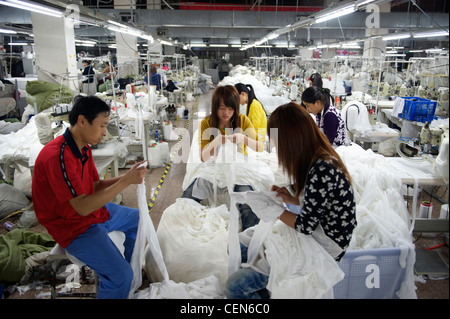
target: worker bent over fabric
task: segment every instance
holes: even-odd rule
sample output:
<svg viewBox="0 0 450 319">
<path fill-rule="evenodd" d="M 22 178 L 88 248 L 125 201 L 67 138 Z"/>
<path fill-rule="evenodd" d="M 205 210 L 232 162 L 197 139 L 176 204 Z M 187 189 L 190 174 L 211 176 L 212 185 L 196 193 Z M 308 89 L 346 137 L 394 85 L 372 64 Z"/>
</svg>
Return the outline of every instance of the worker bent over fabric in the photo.
<svg viewBox="0 0 450 319">
<path fill-rule="evenodd" d="M 271 115 L 268 122 L 269 140 L 275 139 L 271 134 L 272 130 L 278 129 L 278 140 L 274 141 L 277 149 L 278 162 L 293 182 L 294 195 L 286 187 L 272 186 L 271 190 L 277 192 L 276 197 L 281 197 L 284 203 L 300 207 L 301 212 L 297 215 L 274 201 L 269 205 L 256 205 L 249 203 L 255 214 L 265 222 L 278 218 L 287 225 L 306 235 L 311 235 L 337 262 L 342 258 L 350 242 L 353 231 L 356 226 L 356 206 L 350 176 L 344 164 L 330 143 L 326 135 L 322 132 L 305 109 L 296 103 L 290 103 L 279 106 Z M 270 267 L 265 256 L 264 249 L 252 260 L 247 260 L 246 249 L 242 249 L 242 262 L 248 265 L 233 273 L 227 280 L 226 289 L 228 298 L 234 298 L 238 299 L 247 298 L 255 299 L 270 297 L 266 287 L 269 279 Z"/>
<path fill-rule="evenodd" d="M 246 148 L 249 147 L 255 151 L 262 152 L 264 147 L 263 143 L 259 140 L 255 129 L 248 117 L 243 114 L 239 114 L 239 109 L 240 99 L 238 91 L 233 85 L 218 86 L 213 93 L 211 109 L 211 115 L 203 119 L 200 125 L 199 143 L 200 145 L 200 157 L 203 162 L 213 161 L 219 147 L 229 141 L 237 145 L 239 152 L 247 154 Z M 212 183 L 201 178 L 196 178 L 183 193 L 182 197 L 194 199 L 198 202 L 209 197 L 212 191 Z M 256 225 L 260 221 L 247 204 L 239 204 L 239 210 L 241 217 L 241 224 L 243 229 Z M 234 185 L 234 192 L 244 192 L 254 189 L 249 185 Z M 200 193 L 195 191 L 200 189 Z"/>
<path fill-rule="evenodd" d="M 73 109 L 69 115 L 70 126 L 63 135 L 56 138 L 44 147 L 37 158 L 35 165 L 32 184 L 32 195 L 35 212 L 39 221 L 58 244 L 66 249 L 66 251 L 96 271 L 100 279 L 98 293 L 98 298 L 118 299 L 127 298 L 133 277 L 133 273 L 130 262 L 134 247 L 139 219 L 138 209 L 121 206 L 109 202 L 131 184 L 140 184 L 148 170 L 144 167 L 137 169 L 141 163 L 136 164 L 125 174 L 115 178 L 100 180 L 92 156 L 91 146 L 101 142 L 106 133 L 110 112 L 109 106 L 97 97 L 91 96 L 85 97 L 79 96 L 74 99 Z M 113 231 L 122 231 L 126 238 L 124 244 L 125 250 L 123 255 L 107 234 Z"/>
</svg>

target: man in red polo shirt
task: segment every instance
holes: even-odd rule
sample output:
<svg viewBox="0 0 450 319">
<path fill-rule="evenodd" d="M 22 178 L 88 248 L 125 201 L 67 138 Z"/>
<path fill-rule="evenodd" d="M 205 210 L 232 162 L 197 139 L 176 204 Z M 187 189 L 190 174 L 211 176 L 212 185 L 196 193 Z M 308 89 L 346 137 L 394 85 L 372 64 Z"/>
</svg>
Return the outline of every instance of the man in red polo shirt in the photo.
<svg viewBox="0 0 450 319">
<path fill-rule="evenodd" d="M 100 279 L 98 294 L 98 298 L 124 298 L 128 296 L 133 276 L 133 272 L 130 263 L 136 237 L 139 215 L 139 210 L 110 203 L 111 200 L 131 184 L 140 184 L 148 170 L 144 167 L 137 168 L 141 163 L 136 164 L 125 174 L 115 178 L 100 180 L 92 156 L 91 145 L 97 145 L 106 135 L 106 128 L 109 122 L 110 108 L 105 102 L 94 96 L 77 96 L 74 101 L 73 108 L 69 116 L 70 126 L 63 135 L 56 138 L 44 147 L 37 158 L 34 169 L 32 185 L 32 195 L 35 212 L 39 221 L 47 230 L 54 240 L 74 256 L 96 271 Z M 109 237 L 108 233 L 116 230 L 124 232 L 126 236 L 124 258 L 116 246 Z"/>
</svg>

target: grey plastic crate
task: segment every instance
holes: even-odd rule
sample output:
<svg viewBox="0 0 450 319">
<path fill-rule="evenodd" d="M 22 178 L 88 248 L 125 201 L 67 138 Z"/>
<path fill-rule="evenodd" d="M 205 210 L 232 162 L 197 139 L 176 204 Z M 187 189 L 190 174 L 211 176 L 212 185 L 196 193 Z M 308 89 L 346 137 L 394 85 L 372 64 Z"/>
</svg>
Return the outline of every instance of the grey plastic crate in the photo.
<svg viewBox="0 0 450 319">
<path fill-rule="evenodd" d="M 406 275 L 406 264 L 403 269 L 399 261 L 400 260 L 401 248 L 389 248 L 366 250 L 348 250 L 339 263 L 339 265 L 345 274 L 344 279 L 334 286 L 334 297 L 337 299 L 399 299 L 395 292 L 399 291 Z M 379 281 L 372 280 L 377 276 Z M 375 284 L 379 282 L 378 286 Z"/>
</svg>

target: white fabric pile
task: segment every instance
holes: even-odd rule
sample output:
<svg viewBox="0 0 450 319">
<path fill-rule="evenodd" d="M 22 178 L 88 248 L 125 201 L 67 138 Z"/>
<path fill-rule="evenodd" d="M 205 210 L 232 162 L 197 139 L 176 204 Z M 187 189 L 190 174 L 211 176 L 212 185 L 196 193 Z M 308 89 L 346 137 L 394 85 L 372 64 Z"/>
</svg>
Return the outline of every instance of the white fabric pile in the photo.
<svg viewBox="0 0 450 319">
<path fill-rule="evenodd" d="M 256 97 L 261 103 L 266 110 L 267 114 L 271 114 L 277 107 L 283 104 L 289 103 L 290 99 L 284 97 L 278 96 L 274 96 L 274 89 L 266 85 L 262 80 L 255 76 L 250 74 L 249 68 L 242 66 L 238 66 L 230 72 L 230 76 L 226 76 L 223 80 L 218 83 L 218 86 L 230 85 L 234 85 L 238 83 L 251 84 L 255 92 Z"/>
</svg>

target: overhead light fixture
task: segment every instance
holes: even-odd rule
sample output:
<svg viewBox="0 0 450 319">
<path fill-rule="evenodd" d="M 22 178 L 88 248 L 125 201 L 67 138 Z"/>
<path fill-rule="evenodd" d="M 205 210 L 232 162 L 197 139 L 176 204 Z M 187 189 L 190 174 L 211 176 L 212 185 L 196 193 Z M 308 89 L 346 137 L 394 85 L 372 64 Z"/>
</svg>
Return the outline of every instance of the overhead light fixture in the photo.
<svg viewBox="0 0 450 319">
<path fill-rule="evenodd" d="M 430 49 L 424 50 L 428 53 L 440 52 L 444 49 L 437 48 L 433 49 Z"/>
<path fill-rule="evenodd" d="M 0 33 L 13 34 L 17 34 L 17 32 L 13 30 L 1 29 L 0 28 Z"/>
<path fill-rule="evenodd" d="M 0 0 L 0 4 L 25 10 L 43 14 L 46 15 L 56 17 L 62 17 L 63 15 L 61 11 L 44 6 L 30 3 L 28 2 L 17 0 Z"/>
<path fill-rule="evenodd" d="M 226 44 L 210 44 L 210 47 L 227 47 L 230 45 Z"/>
<path fill-rule="evenodd" d="M 334 44 L 330 44 L 329 43 L 328 48 L 337 48 L 341 47 L 341 44 L 336 43 Z"/>
<path fill-rule="evenodd" d="M 402 46 L 398 47 L 392 46 L 394 47 L 386 47 L 386 49 L 390 49 L 395 50 L 404 49 L 404 47 Z"/>
<path fill-rule="evenodd" d="M 392 40 L 396 40 L 409 38 L 412 36 L 409 34 L 390 34 L 392 35 L 387 35 L 382 37 L 383 40 L 385 41 Z"/>
<path fill-rule="evenodd" d="M 357 6 L 355 7 L 361 7 L 361 6 L 369 4 L 375 1 L 376 0 L 358 0 L 360 1 L 356 1 L 355 5 Z"/>
<path fill-rule="evenodd" d="M 95 44 L 87 43 L 77 43 L 74 45 L 78 46 L 89 47 L 95 47 Z"/>
<path fill-rule="evenodd" d="M 273 34 L 269 34 L 267 37 L 267 40 L 272 40 L 279 37 L 279 34 L 275 33 L 271 33 Z"/>
<path fill-rule="evenodd" d="M 404 57 L 407 55 L 405 54 L 385 54 L 386 57 Z"/>
<path fill-rule="evenodd" d="M 324 48 L 328 48 L 328 45 L 326 44 L 321 44 L 323 45 L 318 45 L 317 48 L 320 49 Z"/>
<path fill-rule="evenodd" d="M 206 47 L 207 45 L 203 43 L 199 44 L 191 44 L 191 47 Z M 162 40 L 161 43 L 163 42 Z"/>
<path fill-rule="evenodd" d="M 333 9 L 331 12 L 320 15 L 316 18 L 315 23 L 319 23 L 323 22 L 349 14 L 355 12 L 355 7 L 353 3 L 352 5 L 344 6 L 341 8 L 337 9 Z"/>
<path fill-rule="evenodd" d="M 30 45 L 29 43 L 19 42 L 15 43 L 11 42 L 12 43 L 8 43 L 8 45 L 13 46 L 13 45 L 22 46 Z"/>
<path fill-rule="evenodd" d="M 269 45 L 257 45 L 254 47 L 261 48 L 270 48 L 273 46 Z"/>
<path fill-rule="evenodd" d="M 239 44 L 232 44 L 231 47 L 241 47 L 241 45 Z"/>
<path fill-rule="evenodd" d="M 396 50 L 389 50 L 385 52 L 387 53 L 385 54 L 395 54 L 399 52 Z"/>
<path fill-rule="evenodd" d="M 408 50 L 407 53 L 420 53 L 424 52 L 424 50 Z"/>
<path fill-rule="evenodd" d="M 316 47 L 309 47 L 308 50 L 316 50 Z"/>
<path fill-rule="evenodd" d="M 449 32 L 445 31 L 441 30 L 443 31 L 435 31 L 429 32 L 431 31 L 426 32 L 422 32 L 413 34 L 413 37 L 416 38 L 434 37 L 445 36 L 449 36 Z"/>
</svg>

